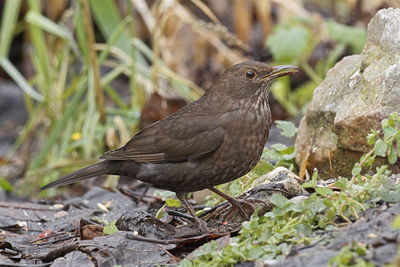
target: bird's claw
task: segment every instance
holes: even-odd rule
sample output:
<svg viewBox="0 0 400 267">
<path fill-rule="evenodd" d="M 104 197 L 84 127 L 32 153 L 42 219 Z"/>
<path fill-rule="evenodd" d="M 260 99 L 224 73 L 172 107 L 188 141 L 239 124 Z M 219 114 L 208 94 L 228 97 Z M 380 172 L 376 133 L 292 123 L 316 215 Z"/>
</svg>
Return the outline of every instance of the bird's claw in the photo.
<svg viewBox="0 0 400 267">
<path fill-rule="evenodd" d="M 193 227 L 194 228 L 199 231 L 199 232 L 204 234 L 205 233 L 210 233 L 211 231 L 208 227 L 206 222 L 203 220 L 197 217 L 198 218 L 194 218 L 194 222 Z"/>
<path fill-rule="evenodd" d="M 231 207 L 226 217 L 228 219 L 232 217 L 236 212 L 239 212 L 242 216 L 244 219 L 249 220 L 251 215 L 254 211 L 254 209 L 253 205 L 246 201 L 232 198 L 233 199 L 229 201 L 231 205 Z"/>
</svg>

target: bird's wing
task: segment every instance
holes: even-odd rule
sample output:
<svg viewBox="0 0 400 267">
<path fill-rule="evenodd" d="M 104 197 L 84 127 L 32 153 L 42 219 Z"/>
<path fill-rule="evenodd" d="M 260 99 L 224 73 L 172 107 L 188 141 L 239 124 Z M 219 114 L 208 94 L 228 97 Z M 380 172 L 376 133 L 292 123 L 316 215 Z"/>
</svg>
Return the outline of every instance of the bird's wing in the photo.
<svg viewBox="0 0 400 267">
<path fill-rule="evenodd" d="M 176 116 L 171 116 L 142 130 L 131 139 L 124 147 L 106 153 L 100 158 L 112 160 L 133 160 L 138 162 L 157 163 L 195 161 L 208 156 L 218 149 L 224 141 L 225 132 L 217 123 L 206 120 L 201 116 L 187 118 Z"/>
</svg>

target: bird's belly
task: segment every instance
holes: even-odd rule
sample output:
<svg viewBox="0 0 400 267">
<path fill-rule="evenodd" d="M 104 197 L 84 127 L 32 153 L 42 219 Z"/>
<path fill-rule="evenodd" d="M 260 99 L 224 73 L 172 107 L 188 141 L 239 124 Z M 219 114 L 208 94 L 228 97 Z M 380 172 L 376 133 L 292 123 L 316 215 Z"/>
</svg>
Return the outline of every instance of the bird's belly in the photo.
<svg viewBox="0 0 400 267">
<path fill-rule="evenodd" d="M 219 179 L 223 173 L 215 167 L 215 164 L 209 164 L 201 161 L 199 162 L 169 163 L 157 164 L 148 163 L 142 164 L 137 175 L 137 179 L 149 183 L 158 188 L 170 190 L 175 192 L 180 191 L 189 192 L 196 191 L 211 187 L 221 183 Z"/>
</svg>

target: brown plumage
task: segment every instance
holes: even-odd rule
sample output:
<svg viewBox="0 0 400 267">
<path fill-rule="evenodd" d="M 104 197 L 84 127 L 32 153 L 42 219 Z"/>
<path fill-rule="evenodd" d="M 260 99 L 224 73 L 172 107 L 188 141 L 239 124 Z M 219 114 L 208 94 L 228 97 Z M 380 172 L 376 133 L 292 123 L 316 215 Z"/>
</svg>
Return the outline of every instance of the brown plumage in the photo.
<svg viewBox="0 0 400 267">
<path fill-rule="evenodd" d="M 212 187 L 238 178 L 249 172 L 256 165 L 260 158 L 266 141 L 271 124 L 271 114 L 268 102 L 269 89 L 272 79 L 298 71 L 295 66 L 282 66 L 272 67 L 260 62 L 244 62 L 233 66 L 224 71 L 210 89 L 199 99 L 189 104 L 173 114 L 141 130 L 123 147 L 106 153 L 101 157 L 102 161 L 90 166 L 65 176 L 47 185 L 43 189 L 69 184 L 84 179 L 104 174 L 123 175 L 138 179 L 159 188 L 174 191 L 194 218 L 197 226 L 202 230 L 206 229 L 205 224 L 194 213 L 193 208 L 189 205 L 184 197 L 186 193 L 208 188 L 224 197 L 231 203 L 233 207 L 243 211 L 237 201 Z"/>
</svg>

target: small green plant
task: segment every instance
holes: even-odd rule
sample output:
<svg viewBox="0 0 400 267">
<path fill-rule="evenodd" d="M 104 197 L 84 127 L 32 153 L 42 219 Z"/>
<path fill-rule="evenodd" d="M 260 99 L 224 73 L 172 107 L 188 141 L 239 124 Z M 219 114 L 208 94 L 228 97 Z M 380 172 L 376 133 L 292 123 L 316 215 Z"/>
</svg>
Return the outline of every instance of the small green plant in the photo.
<svg viewBox="0 0 400 267">
<path fill-rule="evenodd" d="M 12 192 L 14 189 L 11 183 L 7 180 L 3 178 L 0 178 L 0 189 L 1 189 L 7 192 Z"/>
<path fill-rule="evenodd" d="M 270 201 L 276 206 L 272 211 L 261 216 L 253 215 L 250 221 L 243 223 L 239 236 L 230 239 L 230 245 L 219 251 L 215 242 L 208 243 L 196 251 L 197 258 L 191 262 L 184 260 L 180 266 L 229 266 L 240 261 L 258 261 L 262 262 L 269 259 L 283 259 L 289 254 L 291 245 L 301 243 L 310 244 L 322 238 L 314 231 L 320 229 L 331 230 L 335 229 L 338 222 L 350 222 L 358 218 L 359 214 L 367 208 L 375 206 L 377 202 L 384 200 L 400 201 L 400 185 L 389 185 L 387 173 L 384 166 L 370 179 L 360 182 L 356 185 L 344 178 L 339 179 L 334 185 L 341 190 L 336 192 L 329 188 L 314 187 L 316 191 L 302 203 L 294 203 L 279 194 L 275 194 Z M 313 174 L 314 182 L 317 178 L 317 174 Z M 308 185 L 312 187 L 312 182 Z"/>
<path fill-rule="evenodd" d="M 363 258 L 366 254 L 368 250 L 366 245 L 364 244 L 353 241 L 351 245 L 347 245 L 342 248 L 339 254 L 338 254 L 332 258 L 329 262 L 329 266 L 332 267 L 343 267 L 347 266 L 362 267 L 372 267 L 375 265 L 371 263 L 364 260 Z"/>
<path fill-rule="evenodd" d="M 383 140 L 380 136 L 380 132 L 373 130 L 367 137 L 367 141 L 369 145 L 374 147 L 367 153 L 361 157 L 360 161 L 355 164 L 352 170 L 352 175 L 354 179 L 356 177 L 361 178 L 361 173 L 363 168 L 371 168 L 371 167 L 375 160 L 376 156 L 387 157 L 388 163 L 391 164 L 395 164 L 400 156 L 400 115 L 396 112 L 389 115 L 389 117 L 382 120 L 381 125 L 383 132 Z"/>
<path fill-rule="evenodd" d="M 294 169 L 295 159 L 294 146 L 287 146 L 283 144 L 278 143 L 271 146 L 271 149 L 265 148 L 262 156 L 262 160 L 276 163 L 274 167 L 283 166 L 292 170 Z M 277 126 L 281 131 L 281 135 L 290 138 L 294 138 L 297 132 L 297 128 L 295 126 L 292 122 L 276 120 L 275 122 Z"/>
<path fill-rule="evenodd" d="M 168 198 L 170 199 L 166 199 L 166 205 L 169 207 L 181 207 L 181 204 L 179 200 L 178 199 Z"/>
<path fill-rule="evenodd" d="M 113 221 L 105 225 L 103 229 L 103 234 L 108 235 L 118 232 L 118 230 L 115 224 L 116 224 L 116 220 Z"/>
</svg>

